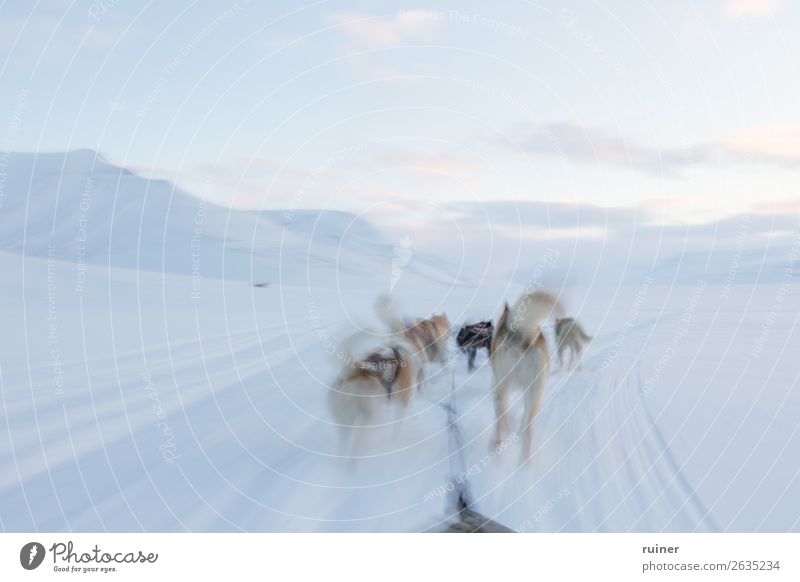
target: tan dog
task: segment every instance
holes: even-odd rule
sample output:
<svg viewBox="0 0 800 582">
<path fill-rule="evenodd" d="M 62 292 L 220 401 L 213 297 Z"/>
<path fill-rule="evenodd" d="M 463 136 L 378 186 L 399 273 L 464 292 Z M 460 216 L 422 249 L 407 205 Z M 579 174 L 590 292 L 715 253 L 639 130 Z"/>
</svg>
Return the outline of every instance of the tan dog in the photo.
<svg viewBox="0 0 800 582">
<path fill-rule="evenodd" d="M 520 430 L 523 448 L 522 459 L 526 462 L 530 457 L 533 430 L 544 396 L 549 377 L 549 354 L 546 341 L 540 327 L 542 321 L 554 310 L 561 311 L 558 300 L 548 293 L 537 291 L 522 296 L 511 309 L 507 303 L 495 329 L 491 344 L 491 361 L 494 378 L 494 396 L 496 419 L 495 446 L 500 446 L 510 431 L 508 420 L 508 394 L 517 387 L 523 391 L 524 409 Z"/>
<path fill-rule="evenodd" d="M 569 368 L 574 369 L 577 363 L 579 368 L 580 358 L 585 347 L 593 338 L 587 334 L 579 323 L 573 318 L 558 318 L 555 327 L 555 331 L 559 362 L 561 369 L 566 369 L 565 355 L 568 348 L 570 351 Z"/>
<path fill-rule="evenodd" d="M 334 419 L 339 426 L 340 438 L 339 444 L 340 455 L 351 456 L 356 454 L 363 440 L 363 430 L 374 424 L 374 420 L 380 408 L 395 403 L 399 405 L 404 413 L 410 402 L 415 387 L 419 364 L 413 353 L 414 348 L 405 341 L 379 341 L 373 334 L 358 333 L 347 339 L 342 350 L 345 362 L 342 372 L 330 388 L 328 394 L 328 403 Z"/>
<path fill-rule="evenodd" d="M 428 319 L 422 320 L 407 326 L 391 309 L 391 301 L 389 297 L 381 294 L 376 301 L 375 308 L 379 317 L 389 328 L 392 333 L 405 339 L 414 347 L 416 356 L 421 360 L 422 365 L 418 379 L 420 386 L 424 380 L 424 373 L 422 369 L 427 362 L 437 362 L 445 372 L 449 372 L 449 360 L 448 343 L 451 330 L 451 325 L 446 314 L 435 315 Z"/>
</svg>

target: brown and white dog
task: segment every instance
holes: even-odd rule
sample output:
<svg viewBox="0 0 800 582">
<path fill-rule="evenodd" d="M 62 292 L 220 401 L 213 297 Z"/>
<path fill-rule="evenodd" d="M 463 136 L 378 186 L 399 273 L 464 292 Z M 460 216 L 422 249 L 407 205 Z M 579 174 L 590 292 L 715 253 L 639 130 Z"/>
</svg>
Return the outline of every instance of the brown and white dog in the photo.
<svg viewBox="0 0 800 582">
<path fill-rule="evenodd" d="M 411 344 L 401 338 L 387 339 L 375 333 L 359 332 L 344 340 L 342 350 L 344 366 L 340 374 L 328 390 L 328 402 L 334 421 L 338 424 L 340 436 L 338 453 L 345 456 L 354 456 L 362 443 L 364 430 L 373 425 L 381 408 L 393 404 L 398 405 L 403 414 L 407 408 L 417 385 L 420 363 Z"/>
<path fill-rule="evenodd" d="M 593 338 L 585 332 L 581 325 L 572 317 L 556 319 L 555 332 L 559 363 L 562 370 L 566 368 L 566 360 L 565 355 L 568 348 L 570 351 L 569 364 L 569 368 L 574 369 L 577 363 L 580 369 L 580 357 L 585 347 Z"/>
<path fill-rule="evenodd" d="M 549 379 L 549 354 L 547 344 L 540 326 L 553 310 L 560 312 L 561 308 L 556 298 L 546 292 L 536 291 L 522 296 L 511 309 L 506 303 L 503 313 L 495 327 L 490 356 L 494 378 L 493 392 L 496 416 L 495 446 L 499 447 L 510 432 L 508 420 L 508 401 L 511 390 L 518 388 L 523 392 L 524 409 L 520 430 L 522 442 L 522 460 L 527 461 L 530 457 L 533 430 Z"/>
<path fill-rule="evenodd" d="M 389 329 L 387 333 L 364 331 L 352 335 L 343 342 L 341 351 L 344 367 L 328 392 L 328 402 L 332 415 L 340 430 L 340 454 L 354 457 L 363 441 L 363 430 L 373 425 L 381 408 L 396 403 L 400 414 L 399 422 L 405 414 L 415 391 L 422 386 L 425 364 L 430 361 L 439 362 L 445 369 L 449 367 L 447 345 L 451 326 L 444 314 L 406 326 L 392 311 L 388 297 L 380 295 L 375 304 L 376 313 Z"/>
<path fill-rule="evenodd" d="M 376 299 L 375 308 L 378 316 L 394 335 L 404 339 L 414 347 L 415 355 L 421 361 L 420 374 L 418 378 L 420 385 L 424 382 L 424 365 L 430 362 L 437 362 L 447 374 L 450 369 L 448 343 L 451 330 L 451 325 L 445 313 L 438 315 L 406 325 L 394 312 L 391 307 L 391 299 L 386 295 L 381 295 Z"/>
</svg>

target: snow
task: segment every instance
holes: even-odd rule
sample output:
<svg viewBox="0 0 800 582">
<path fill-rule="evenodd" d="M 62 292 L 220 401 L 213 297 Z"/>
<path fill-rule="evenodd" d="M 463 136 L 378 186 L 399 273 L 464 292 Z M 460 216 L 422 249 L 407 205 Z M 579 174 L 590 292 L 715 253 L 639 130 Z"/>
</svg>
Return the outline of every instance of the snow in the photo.
<svg viewBox="0 0 800 582">
<path fill-rule="evenodd" d="M 421 252 L 403 261 L 378 227 L 348 213 L 231 211 L 205 203 L 197 272 L 193 270 L 191 239 L 200 201 L 165 182 L 149 181 L 83 151 L 45 156 L 13 153 L 0 220 L 5 332 L 0 340 L 0 527 L 9 531 L 415 531 L 442 528 L 454 512 L 453 483 L 464 480 L 477 511 L 513 529 L 524 531 L 796 531 L 800 522 L 800 459 L 797 323 L 800 301 L 779 259 L 759 267 L 772 271 L 764 282 L 727 284 L 722 266 L 706 277 L 695 261 L 683 278 L 666 269 L 620 281 L 610 277 L 560 290 L 566 307 L 594 337 L 577 372 L 554 371 L 535 433 L 532 462 L 519 464 L 519 443 L 512 440 L 499 452 L 489 450 L 492 424 L 491 372 L 483 352 L 473 375 L 452 346 L 455 394 L 464 451 L 453 454 L 444 403 L 450 398 L 449 377 L 432 365 L 429 381 L 399 428 L 390 409 L 353 464 L 336 456 L 336 431 L 326 406 L 325 390 L 337 373 L 336 343 L 359 326 L 378 325 L 370 309 L 376 294 L 391 287 L 402 314 L 413 317 L 446 311 L 453 323 L 493 316 L 522 293 L 522 282 L 447 268 L 439 272 L 433 255 Z M 82 193 L 89 176 L 94 181 L 85 229 L 85 261 L 77 254 Z"/>
</svg>

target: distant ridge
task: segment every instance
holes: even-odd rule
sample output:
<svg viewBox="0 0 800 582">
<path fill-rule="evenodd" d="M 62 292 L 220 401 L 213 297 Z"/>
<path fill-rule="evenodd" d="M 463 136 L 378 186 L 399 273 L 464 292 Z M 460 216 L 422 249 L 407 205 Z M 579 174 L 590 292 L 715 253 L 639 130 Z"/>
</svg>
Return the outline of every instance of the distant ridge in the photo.
<svg viewBox="0 0 800 582">
<path fill-rule="evenodd" d="M 346 284 L 351 277 L 391 278 L 393 250 L 374 226 L 360 216 L 338 210 L 287 210 L 245 211 L 224 207 L 194 196 L 166 180 L 147 178 L 113 163 L 91 149 L 79 149 L 66 152 L 28 153 L 10 152 L 4 155 L 5 178 L 0 207 L 0 250 L 29 256 L 113 267 L 254 282 L 309 283 L 325 286 Z M 409 274 L 421 269 L 430 277 L 441 272 L 434 258 L 419 256 L 406 267 Z"/>
</svg>

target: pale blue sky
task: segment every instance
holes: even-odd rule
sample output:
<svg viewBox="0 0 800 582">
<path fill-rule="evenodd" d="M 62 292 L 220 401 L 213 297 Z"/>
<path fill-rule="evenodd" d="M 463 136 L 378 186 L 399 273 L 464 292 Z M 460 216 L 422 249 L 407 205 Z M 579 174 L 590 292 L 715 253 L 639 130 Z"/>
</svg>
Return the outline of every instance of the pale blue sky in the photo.
<svg viewBox="0 0 800 582">
<path fill-rule="evenodd" d="M 800 79 L 798 72 L 800 6 L 787 0 L 706 0 L 666 2 L 418 2 L 159 2 L 50 0 L 0 3 L 0 145 L 7 150 L 39 151 L 92 148 L 118 163 L 173 180 L 193 193 L 239 207 L 313 207 L 400 212 L 405 220 L 437 214 L 439 206 L 453 201 L 540 200 L 638 207 L 658 220 L 699 222 L 745 210 L 797 212 L 800 169 Z"/>
</svg>

